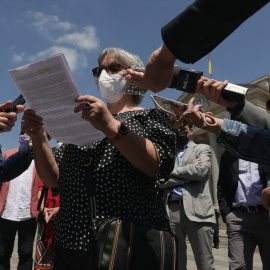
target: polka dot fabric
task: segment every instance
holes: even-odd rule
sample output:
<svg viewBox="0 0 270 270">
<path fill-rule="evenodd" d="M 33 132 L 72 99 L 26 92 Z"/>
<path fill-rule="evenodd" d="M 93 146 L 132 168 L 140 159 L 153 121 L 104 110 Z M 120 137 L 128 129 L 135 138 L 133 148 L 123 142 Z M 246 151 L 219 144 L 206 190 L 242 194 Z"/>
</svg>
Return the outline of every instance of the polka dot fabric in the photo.
<svg viewBox="0 0 270 270">
<path fill-rule="evenodd" d="M 60 170 L 59 189 L 61 198 L 60 203 L 60 208 L 55 223 L 55 236 L 57 244 L 69 249 L 86 251 L 93 238 L 90 219 L 90 196 L 91 180 L 94 185 L 96 202 L 97 218 L 98 222 L 108 218 L 119 217 L 124 219 L 140 221 L 158 227 L 162 227 L 166 226 L 166 214 L 158 196 L 158 183 L 160 178 L 169 178 L 169 173 L 173 170 L 175 154 L 175 136 L 173 132 L 167 125 L 165 121 L 152 109 L 131 111 L 114 115 L 115 119 L 121 120 L 132 130 L 138 134 L 150 140 L 155 144 L 161 160 L 159 169 L 156 178 L 150 178 L 130 164 L 121 153 L 114 146 L 107 138 L 94 143 L 90 149 L 73 145 L 62 145 L 55 155 Z M 93 160 L 89 166 L 84 166 L 89 164 L 90 158 Z"/>
</svg>

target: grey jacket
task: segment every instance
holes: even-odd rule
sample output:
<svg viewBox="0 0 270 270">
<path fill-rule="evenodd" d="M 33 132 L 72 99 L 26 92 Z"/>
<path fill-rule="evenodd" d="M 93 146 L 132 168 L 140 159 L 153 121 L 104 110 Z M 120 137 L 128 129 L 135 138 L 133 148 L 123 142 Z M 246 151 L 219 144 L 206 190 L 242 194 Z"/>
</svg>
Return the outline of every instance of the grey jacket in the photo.
<svg viewBox="0 0 270 270">
<path fill-rule="evenodd" d="M 236 118 L 237 120 L 246 124 L 250 126 L 261 126 L 265 129 L 267 130 L 270 129 L 270 115 L 264 110 L 258 107 L 247 101 L 246 100 L 245 106 L 242 113 L 237 117 Z"/>
<path fill-rule="evenodd" d="M 166 209 L 169 217 L 168 201 L 168 197 L 175 186 L 181 185 L 183 194 L 183 203 L 185 212 L 187 216 L 191 221 L 200 222 L 207 222 L 216 223 L 214 209 L 209 188 L 208 179 L 209 181 L 209 173 L 211 166 L 211 150 L 209 145 L 203 144 L 196 144 L 191 141 L 183 158 L 183 162 L 181 167 L 178 166 L 177 157 L 176 157 L 174 170 L 171 172 L 170 179 L 165 183 L 160 185 L 160 188 L 163 189 L 163 198 L 166 205 Z M 194 164 L 195 160 L 201 157 L 201 162 Z"/>
</svg>

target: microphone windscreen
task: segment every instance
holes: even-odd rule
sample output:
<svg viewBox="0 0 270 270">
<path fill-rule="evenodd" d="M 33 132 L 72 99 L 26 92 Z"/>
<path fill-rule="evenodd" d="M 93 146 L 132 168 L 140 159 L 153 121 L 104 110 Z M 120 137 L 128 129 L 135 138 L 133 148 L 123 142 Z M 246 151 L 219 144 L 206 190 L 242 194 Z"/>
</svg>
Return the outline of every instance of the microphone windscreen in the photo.
<svg viewBox="0 0 270 270">
<path fill-rule="evenodd" d="M 167 88 L 173 88 L 175 89 L 177 85 L 179 72 L 181 69 L 181 67 L 177 65 L 174 65 L 174 70 L 172 80 L 170 86 Z"/>
</svg>

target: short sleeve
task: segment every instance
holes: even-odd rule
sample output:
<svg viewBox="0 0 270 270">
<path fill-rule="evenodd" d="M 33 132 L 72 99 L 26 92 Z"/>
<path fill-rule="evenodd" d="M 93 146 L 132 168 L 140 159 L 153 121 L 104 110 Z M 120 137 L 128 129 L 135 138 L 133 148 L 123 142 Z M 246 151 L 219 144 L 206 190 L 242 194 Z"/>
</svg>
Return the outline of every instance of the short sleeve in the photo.
<svg viewBox="0 0 270 270">
<path fill-rule="evenodd" d="M 155 145 L 160 157 L 160 161 L 159 170 L 156 176 L 156 180 L 163 179 L 168 179 L 171 171 L 173 170 L 176 153 L 176 136 L 174 131 L 162 117 L 154 110 L 151 110 L 146 118 L 145 127 L 145 137 L 151 141 Z M 165 114 L 163 114 L 166 119 L 170 122 L 169 117 Z"/>
</svg>

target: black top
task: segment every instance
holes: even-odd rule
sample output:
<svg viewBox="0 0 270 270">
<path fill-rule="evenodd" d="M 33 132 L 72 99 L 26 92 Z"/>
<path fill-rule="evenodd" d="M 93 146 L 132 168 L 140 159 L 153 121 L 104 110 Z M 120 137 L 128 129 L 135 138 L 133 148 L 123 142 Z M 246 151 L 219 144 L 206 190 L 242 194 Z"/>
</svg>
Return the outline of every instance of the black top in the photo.
<svg viewBox="0 0 270 270">
<path fill-rule="evenodd" d="M 175 136 L 173 132 L 167 125 L 165 121 L 152 109 L 132 111 L 114 115 L 115 119 L 124 121 L 125 125 L 138 134 L 152 141 L 155 145 L 159 153 L 161 161 L 159 170 L 156 178 L 150 178 L 130 164 L 126 159 L 114 146 L 107 138 L 101 140 L 93 143 L 92 148 L 80 147 L 73 145 L 63 145 L 55 155 L 60 171 L 59 187 L 60 193 L 60 209 L 57 215 L 55 226 L 55 236 L 57 244 L 69 249 L 82 250 L 87 250 L 89 241 L 91 244 L 92 234 L 90 216 L 90 199 L 89 197 L 90 181 L 93 181 L 96 201 L 97 217 L 98 221 L 114 217 L 144 222 L 157 227 L 165 227 L 166 223 L 166 215 L 164 209 L 158 196 L 158 183 L 160 178 L 168 178 L 174 166 L 175 150 Z M 84 166 L 88 164 L 91 156 L 93 162 L 88 166 Z M 90 169 L 90 173 L 86 171 Z"/>
<path fill-rule="evenodd" d="M 247 19 L 269 2 L 269 0 L 261 0 L 257 1 L 251 0 L 218 0 L 196 0 L 181 13 L 161 29 L 162 37 L 165 44 L 176 58 L 185 63 L 194 63 L 210 52 L 215 48 L 228 36 L 234 31 Z"/>
</svg>

